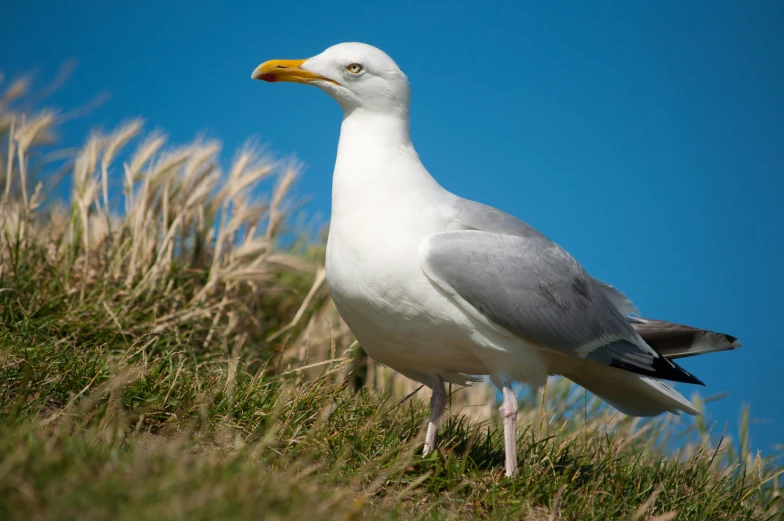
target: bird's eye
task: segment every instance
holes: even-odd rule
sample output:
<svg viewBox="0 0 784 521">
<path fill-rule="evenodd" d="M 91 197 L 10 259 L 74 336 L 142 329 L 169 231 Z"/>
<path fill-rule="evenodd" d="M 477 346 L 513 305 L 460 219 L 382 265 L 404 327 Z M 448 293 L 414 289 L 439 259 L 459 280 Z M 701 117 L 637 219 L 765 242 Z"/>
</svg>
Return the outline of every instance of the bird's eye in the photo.
<svg viewBox="0 0 784 521">
<path fill-rule="evenodd" d="M 358 63 L 352 63 L 346 67 L 349 72 L 353 74 L 357 74 L 361 72 L 363 69 L 362 65 Z"/>
</svg>

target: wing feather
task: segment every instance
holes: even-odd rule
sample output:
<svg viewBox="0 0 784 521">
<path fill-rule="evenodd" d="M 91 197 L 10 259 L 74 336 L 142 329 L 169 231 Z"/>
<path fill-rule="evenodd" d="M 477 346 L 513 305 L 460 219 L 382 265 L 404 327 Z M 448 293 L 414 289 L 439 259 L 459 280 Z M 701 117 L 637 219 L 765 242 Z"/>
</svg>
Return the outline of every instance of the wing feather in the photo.
<svg viewBox="0 0 784 521">
<path fill-rule="evenodd" d="M 422 267 L 434 282 L 448 292 L 457 294 L 491 322 L 538 346 L 650 376 L 678 381 L 701 383 L 693 376 L 672 362 L 660 356 L 644 342 L 627 319 L 606 295 L 601 286 L 562 248 L 539 233 L 531 233 L 526 236 L 491 233 L 475 230 L 463 230 L 433 234 L 425 239 L 420 250 Z"/>
</svg>

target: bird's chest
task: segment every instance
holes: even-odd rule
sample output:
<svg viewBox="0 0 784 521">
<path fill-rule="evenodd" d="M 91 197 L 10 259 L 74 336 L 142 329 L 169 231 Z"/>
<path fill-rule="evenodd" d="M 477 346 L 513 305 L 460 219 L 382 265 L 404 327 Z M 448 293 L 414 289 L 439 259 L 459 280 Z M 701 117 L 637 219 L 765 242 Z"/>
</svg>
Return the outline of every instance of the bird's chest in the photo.
<svg viewBox="0 0 784 521">
<path fill-rule="evenodd" d="M 439 317 L 431 312 L 433 308 L 431 301 L 434 297 L 440 298 L 420 267 L 418 252 L 419 245 L 424 237 L 441 230 L 438 216 L 424 207 L 408 214 L 395 212 L 397 219 L 379 219 L 371 205 L 366 206 L 361 203 L 354 207 L 350 215 L 335 210 L 331 224 L 326 257 L 327 283 L 340 314 L 361 342 L 384 340 L 393 344 L 398 336 L 405 336 L 410 342 L 412 329 L 419 329 L 440 321 Z"/>
</svg>

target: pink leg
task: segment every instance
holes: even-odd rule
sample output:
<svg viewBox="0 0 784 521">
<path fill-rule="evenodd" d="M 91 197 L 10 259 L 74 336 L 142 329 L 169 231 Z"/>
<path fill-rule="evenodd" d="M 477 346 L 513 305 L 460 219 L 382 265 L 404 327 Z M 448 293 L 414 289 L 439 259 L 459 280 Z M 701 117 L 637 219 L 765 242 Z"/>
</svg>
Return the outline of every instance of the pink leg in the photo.
<svg viewBox="0 0 784 521">
<path fill-rule="evenodd" d="M 423 456 L 427 456 L 435 447 L 435 442 L 439 421 L 444 411 L 446 403 L 446 393 L 442 377 L 435 375 L 430 405 L 431 409 L 430 419 L 428 424 L 425 442 L 423 452 Z"/>
<path fill-rule="evenodd" d="M 503 399 L 499 411 L 502 417 L 503 423 L 505 447 L 505 468 L 507 477 L 513 476 L 517 470 L 516 443 L 516 434 L 518 407 L 518 403 L 514 394 L 509 384 L 504 384 L 502 388 Z"/>
</svg>

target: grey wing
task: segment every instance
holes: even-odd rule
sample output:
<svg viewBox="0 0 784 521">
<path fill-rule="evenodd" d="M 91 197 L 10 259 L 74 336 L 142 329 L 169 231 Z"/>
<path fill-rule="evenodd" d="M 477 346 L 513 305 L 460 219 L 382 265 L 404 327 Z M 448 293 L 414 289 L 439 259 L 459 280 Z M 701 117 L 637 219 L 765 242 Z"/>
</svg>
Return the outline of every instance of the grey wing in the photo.
<svg viewBox="0 0 784 521">
<path fill-rule="evenodd" d="M 457 224 L 456 229 L 470 229 L 507 235 L 511 235 L 533 239 L 538 238 L 549 240 L 536 229 L 512 215 L 490 206 L 455 196 L 445 213 Z M 598 284 L 599 288 L 622 314 L 640 314 L 638 310 L 628 297 L 612 286 L 597 279 L 591 278 Z"/>
<path fill-rule="evenodd" d="M 420 250 L 422 267 L 434 283 L 448 293 L 456 294 L 489 320 L 527 341 L 542 347 L 632 371 L 639 374 L 678 381 L 701 383 L 693 376 L 672 362 L 660 356 L 642 340 L 627 319 L 607 297 L 601 287 L 565 250 L 534 230 L 526 236 L 466 230 L 434 234 L 426 238 Z"/>
<path fill-rule="evenodd" d="M 500 234 L 524 237 L 540 237 L 544 239 L 544 235 L 528 224 L 512 215 L 487 205 L 452 195 L 452 199 L 444 210 L 447 217 L 457 224 L 458 229 L 471 229 Z"/>
</svg>

